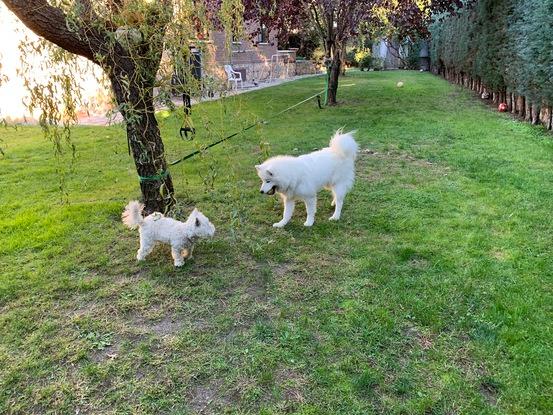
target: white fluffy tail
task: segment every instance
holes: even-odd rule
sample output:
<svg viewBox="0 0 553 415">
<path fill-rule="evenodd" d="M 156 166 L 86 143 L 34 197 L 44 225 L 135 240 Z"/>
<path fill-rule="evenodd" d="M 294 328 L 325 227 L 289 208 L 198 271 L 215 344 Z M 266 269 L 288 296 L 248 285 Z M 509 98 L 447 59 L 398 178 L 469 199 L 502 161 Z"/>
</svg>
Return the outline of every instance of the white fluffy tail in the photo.
<svg viewBox="0 0 553 415">
<path fill-rule="evenodd" d="M 131 229 L 135 229 L 140 226 L 143 222 L 143 218 L 141 213 L 144 207 L 143 204 L 135 200 L 136 201 L 130 201 L 125 208 L 124 212 L 122 214 L 122 221 L 125 225 Z"/>
<path fill-rule="evenodd" d="M 355 159 L 358 151 L 358 146 L 354 138 L 355 130 L 347 133 L 342 133 L 342 129 L 338 130 L 330 141 L 330 149 L 337 154 L 342 157 Z"/>
</svg>

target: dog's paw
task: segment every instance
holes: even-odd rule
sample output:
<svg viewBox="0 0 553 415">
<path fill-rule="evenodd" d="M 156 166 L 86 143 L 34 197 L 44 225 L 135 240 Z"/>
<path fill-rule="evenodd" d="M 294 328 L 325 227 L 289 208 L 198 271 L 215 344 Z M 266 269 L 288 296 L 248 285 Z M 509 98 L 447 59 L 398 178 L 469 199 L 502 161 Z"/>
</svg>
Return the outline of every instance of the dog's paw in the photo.
<svg viewBox="0 0 553 415">
<path fill-rule="evenodd" d="M 340 219 L 340 216 L 336 216 L 334 215 L 330 217 L 329 220 L 332 221 L 336 221 Z"/>
<path fill-rule="evenodd" d="M 306 227 L 311 227 L 313 225 L 314 221 L 305 221 L 303 225 Z"/>
<path fill-rule="evenodd" d="M 177 261 L 179 262 L 174 262 L 174 266 L 176 267 L 180 267 L 184 265 L 184 261 Z"/>
<path fill-rule="evenodd" d="M 273 227 L 277 228 L 281 228 L 285 226 L 287 224 L 282 222 L 276 222 L 278 223 L 274 223 L 273 226 Z"/>
</svg>

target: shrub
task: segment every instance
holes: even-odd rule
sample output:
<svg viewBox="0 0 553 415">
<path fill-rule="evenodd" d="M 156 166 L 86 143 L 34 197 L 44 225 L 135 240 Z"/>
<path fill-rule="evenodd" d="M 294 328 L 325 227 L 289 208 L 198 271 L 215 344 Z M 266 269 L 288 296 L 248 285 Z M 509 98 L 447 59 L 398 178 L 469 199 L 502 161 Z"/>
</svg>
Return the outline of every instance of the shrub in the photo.
<svg viewBox="0 0 553 415">
<path fill-rule="evenodd" d="M 322 64 L 324 59 L 325 55 L 324 49 L 320 46 L 313 51 L 312 57 L 313 61 L 314 61 L 319 64 Z"/>
<path fill-rule="evenodd" d="M 360 50 L 355 52 L 354 57 L 355 62 L 357 62 L 358 67 L 362 70 L 371 68 L 372 62 L 372 58 L 371 54 L 369 50 Z"/>
<path fill-rule="evenodd" d="M 420 55 L 422 41 L 419 39 L 408 43 L 408 54 L 405 63 L 406 69 L 419 69 L 420 65 L 420 59 L 419 55 Z"/>
<path fill-rule="evenodd" d="M 370 69 L 377 71 L 384 70 L 384 59 L 375 57 L 373 57 L 371 58 Z"/>
</svg>

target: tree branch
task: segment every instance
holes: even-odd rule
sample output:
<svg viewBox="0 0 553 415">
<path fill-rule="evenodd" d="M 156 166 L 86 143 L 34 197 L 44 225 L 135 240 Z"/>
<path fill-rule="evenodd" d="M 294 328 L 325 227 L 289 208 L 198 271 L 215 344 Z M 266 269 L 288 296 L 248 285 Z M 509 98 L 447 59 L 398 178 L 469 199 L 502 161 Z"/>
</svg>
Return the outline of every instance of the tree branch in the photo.
<svg viewBox="0 0 553 415">
<path fill-rule="evenodd" d="M 91 0 L 76 0 L 76 3 L 77 7 L 80 7 L 80 13 L 83 19 L 86 20 L 96 19 L 97 15 L 94 10 Z"/>
<path fill-rule="evenodd" d="M 309 11 L 311 15 L 316 27 L 319 32 L 320 35 L 323 39 L 327 37 L 326 36 L 325 31 L 321 22 L 320 21 L 319 15 L 317 11 L 316 5 L 312 5 L 309 9 Z"/>
<path fill-rule="evenodd" d="M 77 31 L 69 30 L 67 23 L 67 17 L 61 9 L 52 6 L 45 0 L 2 0 L 5 5 L 31 30 L 38 35 L 66 50 L 70 52 L 84 57 L 94 62 L 98 63 L 95 54 L 102 49 L 101 42 L 102 36 L 95 29 L 79 27 Z"/>
</svg>

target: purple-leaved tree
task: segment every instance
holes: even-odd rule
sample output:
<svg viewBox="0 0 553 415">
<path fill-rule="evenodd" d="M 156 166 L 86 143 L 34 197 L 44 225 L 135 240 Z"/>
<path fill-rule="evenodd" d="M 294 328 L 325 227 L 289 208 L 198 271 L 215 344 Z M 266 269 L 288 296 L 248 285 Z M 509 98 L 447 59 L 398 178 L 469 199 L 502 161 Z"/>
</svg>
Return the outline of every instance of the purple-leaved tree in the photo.
<svg viewBox="0 0 553 415">
<path fill-rule="evenodd" d="M 462 6 L 461 0 L 428 0 L 424 1 L 410 0 L 403 1 L 383 0 L 244 0 L 246 20 L 255 20 L 285 34 L 303 25 L 309 25 L 316 29 L 321 43 L 324 48 L 330 74 L 327 93 L 329 105 L 336 105 L 339 76 L 344 63 L 342 60 L 347 42 L 359 33 L 362 27 L 380 27 L 399 39 L 416 34 L 424 36 L 428 33 L 427 26 L 433 14 L 445 11 L 450 11 Z"/>
</svg>

